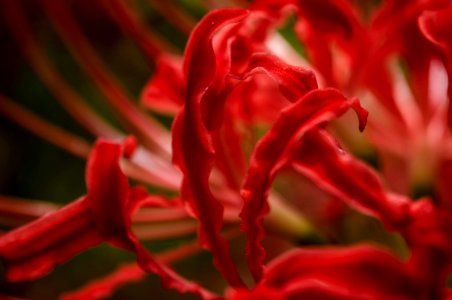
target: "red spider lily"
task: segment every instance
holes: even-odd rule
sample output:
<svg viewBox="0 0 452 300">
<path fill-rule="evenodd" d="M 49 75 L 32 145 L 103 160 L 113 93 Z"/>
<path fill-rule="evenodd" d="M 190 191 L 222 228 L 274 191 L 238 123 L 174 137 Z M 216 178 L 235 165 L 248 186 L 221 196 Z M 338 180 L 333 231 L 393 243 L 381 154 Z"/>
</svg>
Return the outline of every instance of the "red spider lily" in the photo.
<svg viewBox="0 0 452 300">
<path fill-rule="evenodd" d="M 385 2 L 367 25 L 360 18 L 359 10 L 345 1 L 255 1 L 248 10 L 235 8 L 218 9 L 207 14 L 192 31 L 182 58 L 164 53 L 162 43 L 146 30 L 126 4 L 115 1 L 110 13 L 131 36 L 156 67 L 156 73 L 144 88 L 143 101 L 149 108 L 175 116 L 171 131 L 172 151 L 169 147 L 169 132 L 134 106 L 126 92 L 115 81 L 91 47 L 64 4 L 45 0 L 41 5 L 70 50 L 127 128 L 136 136 L 142 147 L 132 156 L 133 145 L 127 139 L 123 146 L 101 139 L 95 144 L 89 155 L 86 174 L 87 194 L 70 204 L 0 237 L 0 257 L 5 261 L 7 278 L 14 281 L 41 277 L 80 252 L 104 242 L 135 253 L 138 265 L 128 265 L 66 297 L 74 299 L 105 297 L 121 284 L 142 278 L 143 271 L 158 274 L 166 286 L 185 292 L 193 292 L 205 299 L 222 298 L 177 274 L 147 251 L 138 240 L 139 230 L 132 231 L 132 221 L 138 222 L 142 218 L 153 224 L 159 217 L 146 217 L 145 207 L 167 209 L 162 219 L 172 221 L 190 216 L 198 221 L 199 244 L 213 254 L 213 263 L 228 283 L 225 299 L 450 299 L 447 278 L 452 269 L 452 215 L 448 182 L 450 177 L 448 117 L 445 113 L 450 97 L 441 78 L 437 86 L 429 77 L 445 68 L 451 75 L 450 1 Z M 360 213 L 378 219 L 388 231 L 399 233 L 409 246 L 409 258 L 403 260 L 376 246 L 360 245 L 346 247 L 330 246 L 292 249 L 267 262 L 263 244 L 267 229 L 288 224 L 293 215 L 272 185 L 278 174 L 285 170 L 302 175 L 323 191 Z M 65 94 L 66 84 L 51 67 L 42 65 L 39 61 L 47 59 L 34 38 L 19 5 L 13 1 L 5 1 L 5 19 L 26 57 L 54 93 L 81 123 L 100 136 L 120 137 L 93 114 L 84 115 L 85 108 L 72 90 Z M 352 108 L 356 112 L 361 132 L 366 125 L 368 114 L 357 99 L 346 95 L 364 94 L 363 90 L 371 93 L 369 129 L 370 141 L 385 159 L 383 167 L 386 179 L 394 178 L 393 163 L 402 160 L 404 171 L 391 190 L 386 188 L 381 176 L 369 166 L 344 150 L 328 131 L 333 122 Z M 36 125 L 35 132 L 79 155 L 85 156 L 89 146 L 1 97 L 2 112 L 26 128 L 24 120 L 30 117 Z M 297 16 L 295 32 L 304 44 L 314 70 L 287 63 L 293 57 L 280 57 L 274 39 L 278 26 L 291 12 Z M 222 232 L 225 221 L 240 226 L 246 237 L 245 256 L 254 285 L 250 287 L 231 254 L 229 237 Z M 409 181 L 417 182 L 416 173 L 426 168 L 445 176 L 432 179 L 438 187 L 439 202 L 431 196 L 413 202 L 407 194 Z M 171 202 L 150 196 L 141 188 L 130 187 L 124 174 L 178 192 L 181 200 Z M 186 31 L 192 24 L 172 6 L 156 5 Z M 389 64 L 395 55 L 405 60 L 411 75 L 405 80 L 400 78 L 401 71 Z M 419 149 L 424 147 L 436 156 L 419 167 Z M 312 225 L 303 220 L 296 224 L 303 235 L 312 233 Z M 4 212 L 27 217 L 27 211 L 4 205 Z M 414 155 L 403 155 L 407 145 L 415 145 Z M 283 213 L 283 222 L 273 221 L 276 213 Z M 260 136 L 254 132 L 261 125 L 267 130 Z M 409 51 L 414 47 L 422 49 L 421 56 Z M 193 250 L 188 246 L 182 250 L 182 257 Z M 71 147 L 68 141 L 77 141 L 78 149 Z M 170 155 L 182 176 L 169 161 Z M 418 129 L 424 139 L 418 144 Z M 389 132 L 385 128 L 388 124 L 396 129 Z M 384 118 L 372 118 L 373 113 Z"/>
<path fill-rule="evenodd" d="M 134 145 L 126 141 L 123 151 L 119 145 L 100 140 L 94 147 L 88 161 L 86 178 L 88 193 L 71 204 L 42 218 L 28 224 L 1 237 L 0 254 L 5 260 L 7 269 L 6 276 L 11 281 L 35 279 L 52 270 L 56 264 L 61 264 L 80 252 L 97 245 L 104 241 L 121 248 L 134 252 L 137 256 L 137 261 L 143 270 L 158 273 L 167 285 L 183 291 L 199 292 L 204 298 L 211 298 L 210 294 L 195 286 L 185 282 L 172 272 L 156 262 L 143 247 L 139 242 L 131 230 L 131 214 L 146 201 L 147 194 L 142 188 L 129 188 L 127 178 L 119 168 L 119 161 L 122 150 L 126 156 L 130 156 Z"/>
</svg>

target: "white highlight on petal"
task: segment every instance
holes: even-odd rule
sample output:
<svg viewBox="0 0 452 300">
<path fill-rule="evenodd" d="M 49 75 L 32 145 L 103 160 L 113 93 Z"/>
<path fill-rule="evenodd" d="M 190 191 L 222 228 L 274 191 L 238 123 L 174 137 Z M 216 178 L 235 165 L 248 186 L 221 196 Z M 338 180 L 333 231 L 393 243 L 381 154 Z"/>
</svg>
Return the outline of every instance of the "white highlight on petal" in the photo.
<svg viewBox="0 0 452 300">
<path fill-rule="evenodd" d="M 428 88 L 429 103 L 432 108 L 434 113 L 426 129 L 426 139 L 429 146 L 433 151 L 440 152 L 439 150 L 443 148 L 444 141 L 447 139 L 446 136 L 448 130 L 447 121 L 447 109 L 448 103 L 447 99 L 448 77 L 447 72 L 442 62 L 433 59 L 430 64 L 429 75 L 429 90 Z"/>
<path fill-rule="evenodd" d="M 416 133 L 421 129 L 420 126 L 422 126 L 422 114 L 416 102 L 413 94 L 408 84 L 406 79 L 403 74 L 401 69 L 394 58 L 389 64 L 389 70 L 393 80 L 394 84 L 394 89 L 393 93 L 396 104 L 407 126 L 412 133 Z"/>
<path fill-rule="evenodd" d="M 432 105 L 434 107 L 438 105 L 445 105 L 447 102 L 447 97 L 448 77 L 447 72 L 442 62 L 436 60 L 432 60 L 430 64 L 429 75 L 429 87 L 428 91 L 429 101 Z"/>
<path fill-rule="evenodd" d="M 309 62 L 300 55 L 289 43 L 285 38 L 278 33 L 274 33 L 268 38 L 266 42 L 266 46 L 270 49 L 272 53 L 280 58 L 285 62 L 292 65 L 301 66 L 309 68 L 313 68 L 312 67 Z"/>
<path fill-rule="evenodd" d="M 308 69 L 314 72 L 318 83 L 319 87 L 325 87 L 325 81 L 321 73 L 308 61 L 296 51 L 284 37 L 280 33 L 276 33 L 267 38 L 266 45 L 273 54 L 277 56 L 281 59 L 286 63 L 291 65 L 300 66 Z"/>
</svg>

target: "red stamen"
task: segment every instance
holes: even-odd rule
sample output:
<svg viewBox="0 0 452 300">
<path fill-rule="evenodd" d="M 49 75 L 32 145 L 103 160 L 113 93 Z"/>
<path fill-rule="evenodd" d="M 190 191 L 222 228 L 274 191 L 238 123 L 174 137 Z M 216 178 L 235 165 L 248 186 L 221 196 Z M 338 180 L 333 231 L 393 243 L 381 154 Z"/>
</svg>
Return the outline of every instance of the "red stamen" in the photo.
<svg viewBox="0 0 452 300">
<path fill-rule="evenodd" d="M 2 2 L 3 6 L 2 13 L 7 26 L 23 54 L 35 71 L 39 77 L 51 92 L 55 98 L 65 109 L 71 116 L 89 131 L 95 135 L 114 138 L 119 136 L 119 132 L 107 123 L 85 103 L 79 95 L 62 77 L 43 50 L 39 43 L 33 36 L 32 31 L 24 13 L 18 1 L 12 1 L 6 1 Z"/>
<path fill-rule="evenodd" d="M 133 231 L 139 239 L 145 240 L 149 240 L 168 239 L 186 236 L 188 235 L 195 234 L 197 230 L 197 224 L 192 220 L 187 220 L 182 222 L 173 222 L 165 224 L 160 224 L 138 225 L 133 225 Z"/>
<path fill-rule="evenodd" d="M 0 224 L 5 225 L 11 227 L 16 227 L 22 225 L 31 221 L 41 216 L 52 212 L 58 209 L 57 205 L 47 202 L 34 200 L 35 201 L 0 195 Z"/>
<path fill-rule="evenodd" d="M 161 39 L 150 30 L 146 26 L 142 21 L 139 16 L 132 7 L 130 1 L 114 0 L 108 1 L 100 1 L 100 3 L 106 10 L 110 12 L 112 16 L 119 25 L 123 31 L 127 33 L 131 37 L 132 37 L 150 62 L 155 63 L 162 52 L 175 52 L 173 47 Z"/>
<path fill-rule="evenodd" d="M 135 264 L 126 264 L 121 266 L 120 266 L 112 273 L 103 278 L 98 279 L 91 282 L 77 290 L 63 295 L 62 300 L 72 300 L 94 298 L 106 298 L 110 296 L 119 288 L 127 284 L 140 281 L 146 274 Z M 162 263 L 170 264 L 195 254 L 201 250 L 198 240 L 185 244 L 177 248 L 162 252 L 156 255 L 157 260 Z M 239 232 L 236 229 L 225 232 L 225 236 L 232 237 L 237 236 Z"/>
<path fill-rule="evenodd" d="M 77 156 L 85 158 L 89 154 L 90 147 L 88 143 L 82 139 L 54 125 L 47 122 L 36 115 L 26 110 L 12 101 L 1 95 L 0 96 L 0 114 L 14 122 L 18 125 L 53 144 Z"/>
<path fill-rule="evenodd" d="M 188 36 L 192 31 L 196 24 L 196 21 L 190 16 L 183 11 L 171 1 L 167 1 L 151 0 L 152 4 L 166 19 L 170 23 L 182 32 Z"/>
<path fill-rule="evenodd" d="M 62 2 L 44 0 L 41 2 L 45 11 L 54 25 L 54 28 L 66 44 L 74 56 L 99 90 L 104 96 L 126 127 L 134 133 L 145 146 L 151 149 L 159 149 L 162 153 L 170 154 L 170 137 L 167 130 L 152 118 L 141 112 L 133 103 L 132 99 L 120 84 L 112 75 L 90 45 L 70 13 L 67 10 Z"/>
</svg>

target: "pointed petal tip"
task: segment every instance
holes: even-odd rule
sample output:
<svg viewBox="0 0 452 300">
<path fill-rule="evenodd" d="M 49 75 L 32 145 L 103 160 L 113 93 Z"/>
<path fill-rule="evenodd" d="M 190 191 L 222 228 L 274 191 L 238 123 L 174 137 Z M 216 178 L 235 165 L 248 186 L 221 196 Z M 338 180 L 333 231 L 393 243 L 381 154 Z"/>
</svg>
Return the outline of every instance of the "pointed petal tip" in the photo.
<svg viewBox="0 0 452 300">
<path fill-rule="evenodd" d="M 362 107 L 360 102 L 358 98 L 354 98 L 353 101 L 354 101 L 351 107 L 356 113 L 358 118 L 359 126 L 359 131 L 362 132 L 364 131 L 367 124 L 367 121 L 369 113 L 366 109 Z"/>
</svg>

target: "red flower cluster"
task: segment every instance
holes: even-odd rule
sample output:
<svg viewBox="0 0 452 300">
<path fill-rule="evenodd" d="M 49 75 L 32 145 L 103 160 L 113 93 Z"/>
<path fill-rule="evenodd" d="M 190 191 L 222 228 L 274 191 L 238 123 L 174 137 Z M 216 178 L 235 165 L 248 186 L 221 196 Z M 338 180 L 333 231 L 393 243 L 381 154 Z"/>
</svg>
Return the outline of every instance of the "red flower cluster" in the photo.
<svg viewBox="0 0 452 300">
<path fill-rule="evenodd" d="M 128 138 L 121 144 L 99 139 L 89 154 L 86 175 L 87 194 L 68 205 L 14 230 L 0 237 L 0 256 L 6 264 L 6 279 L 13 281 L 37 279 L 82 251 L 105 242 L 136 254 L 137 264 L 141 270 L 159 275 L 164 285 L 182 292 L 192 292 L 206 299 L 452 299 L 447 280 L 452 268 L 452 191 L 449 186 L 452 176 L 450 127 L 452 123 L 452 86 L 448 80 L 452 80 L 452 3 L 446 0 L 412 1 L 387 1 L 364 22 L 365 6 L 353 6 L 346 0 L 255 1 L 246 8 L 224 8 L 211 11 L 193 28 L 182 58 L 162 52 L 124 3 L 113 0 L 111 10 L 121 25 L 156 64 L 156 71 L 143 91 L 143 101 L 149 108 L 175 116 L 171 131 L 172 151 L 168 150 L 168 133 L 132 105 L 122 91 L 107 74 L 63 4 L 44 0 L 43 8 L 80 63 L 143 147 L 134 152 L 135 140 Z M 404 260 L 376 246 L 364 245 L 294 248 L 265 263 L 266 251 L 262 244 L 267 229 L 263 220 L 277 209 L 281 196 L 272 186 L 278 174 L 288 171 L 308 179 L 322 191 L 356 211 L 380 220 L 387 230 L 401 234 L 409 248 L 409 258 Z M 159 209 L 197 219 L 199 244 L 213 254 L 213 262 L 229 285 L 223 297 L 182 277 L 147 251 L 130 227 L 144 209 Z M 39 61 L 43 56 L 32 36 L 18 4 L 11 0 L 4 3 L 9 26 L 27 58 L 65 105 L 90 114 L 76 99 L 61 93 L 62 82 L 56 82 L 53 71 L 43 72 Z M 348 126 L 347 122 L 331 124 L 350 110 L 355 110 L 361 132 L 368 122 L 369 142 L 382 158 L 382 176 L 365 163 L 342 149 L 329 128 Z M 254 285 L 246 285 L 230 252 L 228 240 L 222 232 L 225 222 L 239 225 L 246 238 L 246 260 Z M 83 299 L 106 296 L 118 285 L 141 276 L 138 267 L 129 266 L 119 270 L 116 275 L 97 282 L 67 297 Z M 301 59 L 281 37 L 277 30 L 286 19 L 295 16 L 294 32 L 305 48 L 309 63 Z M 126 175 L 178 191 L 178 199 L 169 201 L 149 195 L 144 188 L 129 186 Z M 410 188 L 427 180 L 436 190 L 435 196 L 414 200 L 409 197 Z M 108 136 L 109 129 L 101 129 L 96 117 L 75 115 L 82 123 L 97 128 L 100 136 Z M 349 147 L 361 142 L 357 132 L 348 131 L 338 137 L 351 136 Z M 2 96 L 8 114 L 21 115 L 16 107 Z M 407 75 L 397 66 L 397 58 L 406 63 Z M 258 128 L 265 128 L 264 134 L 257 133 Z M 389 187 L 384 185 L 382 177 L 389 182 Z"/>
</svg>

